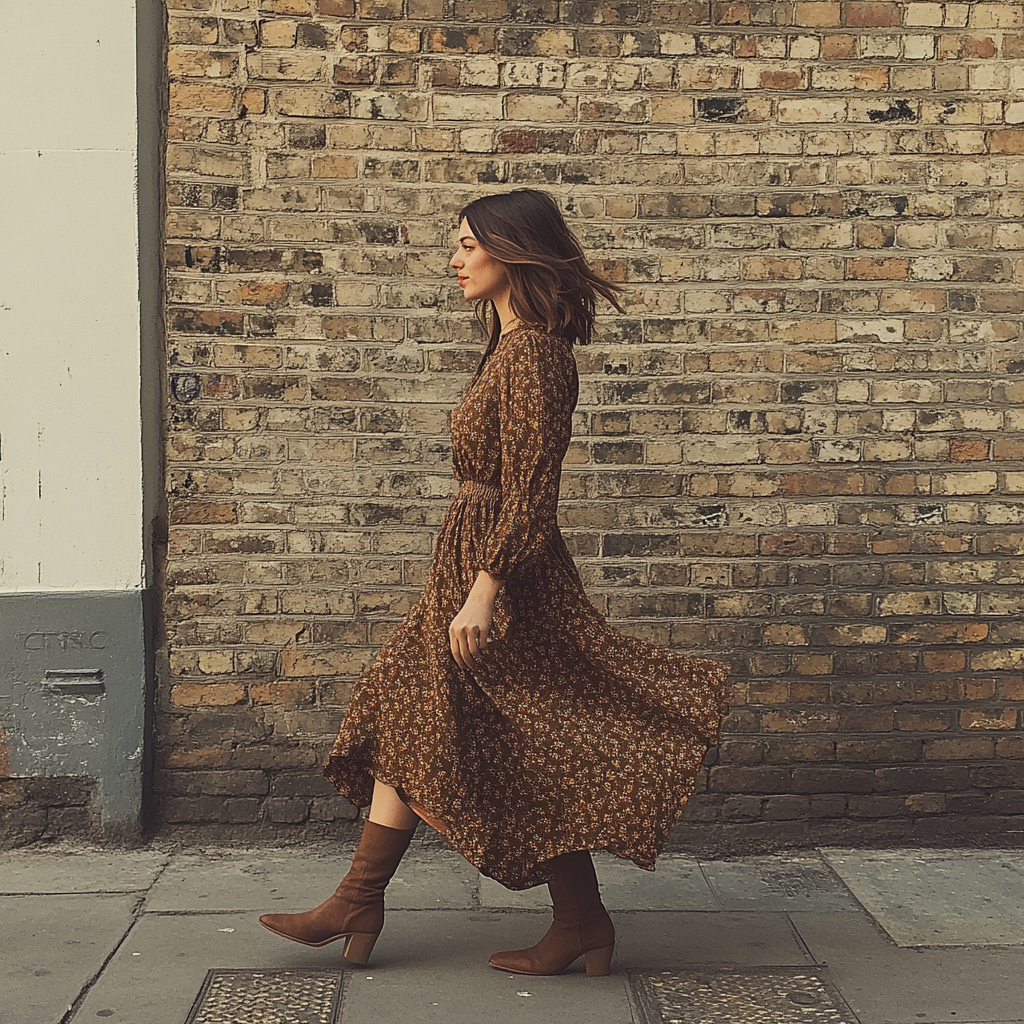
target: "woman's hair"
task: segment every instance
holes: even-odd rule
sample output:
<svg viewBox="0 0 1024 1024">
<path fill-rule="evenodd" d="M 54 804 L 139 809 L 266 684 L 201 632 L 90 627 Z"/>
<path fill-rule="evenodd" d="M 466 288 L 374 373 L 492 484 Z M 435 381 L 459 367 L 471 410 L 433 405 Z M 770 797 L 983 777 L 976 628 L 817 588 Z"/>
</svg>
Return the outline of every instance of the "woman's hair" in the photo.
<svg viewBox="0 0 1024 1024">
<path fill-rule="evenodd" d="M 624 312 L 615 295 L 622 287 L 605 279 L 589 266 L 577 238 L 568 227 L 555 201 L 546 193 L 530 188 L 482 197 L 470 203 L 459 214 L 460 221 L 465 217 L 478 243 L 491 256 L 504 264 L 511 284 L 510 311 L 524 323 L 537 324 L 577 345 L 591 342 L 597 298 L 601 296 L 620 312 Z M 484 359 L 497 345 L 501 327 L 492 301 L 483 299 L 477 303 L 477 315 L 490 337 Z"/>
</svg>

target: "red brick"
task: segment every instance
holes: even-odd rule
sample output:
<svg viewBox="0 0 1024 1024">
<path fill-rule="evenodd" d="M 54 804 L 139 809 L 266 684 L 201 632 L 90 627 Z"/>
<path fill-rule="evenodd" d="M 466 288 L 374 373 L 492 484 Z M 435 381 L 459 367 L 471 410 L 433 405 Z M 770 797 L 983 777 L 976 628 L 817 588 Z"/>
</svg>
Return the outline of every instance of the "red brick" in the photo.
<svg viewBox="0 0 1024 1024">
<path fill-rule="evenodd" d="M 847 259 L 847 277 L 856 280 L 903 280 L 907 278 L 909 271 L 909 260 L 896 258 L 886 259 L 862 258 Z"/>
<path fill-rule="evenodd" d="M 950 459 L 954 462 L 962 462 L 986 460 L 989 458 L 989 442 L 983 439 L 963 438 L 955 438 L 950 440 Z"/>
<path fill-rule="evenodd" d="M 899 27 L 902 23 L 901 9 L 899 5 L 894 3 L 872 2 L 859 2 L 852 0 L 845 5 L 845 24 L 850 27 Z"/>
<path fill-rule="evenodd" d="M 922 657 L 924 667 L 927 671 L 938 672 L 960 672 L 966 667 L 966 657 L 963 651 L 933 651 L 924 653 Z"/>
<path fill-rule="evenodd" d="M 994 154 L 1002 154 L 1019 155 L 1024 154 L 1024 129 L 1018 128 L 1008 128 L 991 132 L 989 140 L 990 152 Z"/>
<path fill-rule="evenodd" d="M 966 58 L 991 58 L 997 56 L 999 49 L 994 40 L 988 36 L 975 36 L 966 35 L 958 37 L 960 45 L 959 56 Z"/>
</svg>

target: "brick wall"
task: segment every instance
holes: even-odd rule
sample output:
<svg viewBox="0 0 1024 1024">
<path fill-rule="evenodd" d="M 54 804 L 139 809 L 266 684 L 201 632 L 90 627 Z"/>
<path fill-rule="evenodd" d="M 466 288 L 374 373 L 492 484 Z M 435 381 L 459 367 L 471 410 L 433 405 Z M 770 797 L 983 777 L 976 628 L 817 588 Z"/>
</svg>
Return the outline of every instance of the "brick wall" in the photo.
<svg viewBox="0 0 1024 1024">
<path fill-rule="evenodd" d="M 166 247 L 168 324 L 166 647 L 159 678 L 157 783 L 162 821 L 304 823 L 352 816 L 319 779 L 319 765 L 361 669 L 420 591 L 437 525 L 451 493 L 447 415 L 479 352 L 476 329 L 446 266 L 456 210 L 475 195 L 516 186 L 544 187 L 556 196 L 598 264 L 628 288 L 627 316 L 605 316 L 598 343 L 578 351 L 583 390 L 563 485 L 562 526 L 596 604 L 630 633 L 730 660 L 734 712 L 688 820 L 778 834 L 797 821 L 805 834 L 909 837 L 1024 823 L 1024 562 L 1024 295 L 1024 7 L 1017 3 L 843 2 L 745 3 L 506 0 L 168 0 L 170 95 Z"/>
<path fill-rule="evenodd" d="M 52 777 L 23 778 L 11 777 L 0 759 L 0 851 L 40 841 L 49 842 L 73 835 L 79 839 L 102 837 L 95 780 L 87 777 Z"/>
</svg>

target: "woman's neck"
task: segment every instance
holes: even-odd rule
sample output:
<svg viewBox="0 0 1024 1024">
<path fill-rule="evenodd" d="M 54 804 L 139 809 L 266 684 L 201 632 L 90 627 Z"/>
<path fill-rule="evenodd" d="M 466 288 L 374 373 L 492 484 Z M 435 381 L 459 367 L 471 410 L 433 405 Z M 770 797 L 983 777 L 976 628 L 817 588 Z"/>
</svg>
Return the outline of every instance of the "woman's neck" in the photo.
<svg viewBox="0 0 1024 1024">
<path fill-rule="evenodd" d="M 511 295 L 510 289 L 493 300 L 495 309 L 501 328 L 500 333 L 503 334 L 519 324 L 519 318 L 511 311 Z"/>
</svg>

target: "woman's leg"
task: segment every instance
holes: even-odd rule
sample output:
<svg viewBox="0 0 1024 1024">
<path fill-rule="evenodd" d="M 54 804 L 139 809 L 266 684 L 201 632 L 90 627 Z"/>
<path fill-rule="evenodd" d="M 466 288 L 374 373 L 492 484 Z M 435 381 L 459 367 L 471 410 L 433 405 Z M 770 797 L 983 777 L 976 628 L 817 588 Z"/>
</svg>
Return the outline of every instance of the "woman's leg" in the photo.
<svg viewBox="0 0 1024 1024">
<path fill-rule="evenodd" d="M 419 821 L 418 816 L 403 802 L 394 788 L 375 779 L 371 803 L 368 815 L 369 821 L 392 828 L 403 830 L 414 829 Z"/>
<path fill-rule="evenodd" d="M 401 800 L 394 788 L 375 782 L 370 812 L 350 869 L 334 894 L 313 910 L 298 914 L 263 915 L 259 920 L 262 925 L 280 936 L 311 946 L 322 946 L 339 939 L 346 939 L 343 956 L 357 964 L 365 964 L 384 923 L 384 892 L 409 844 L 419 819 Z"/>
</svg>

